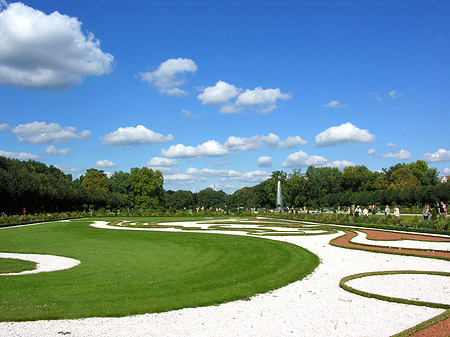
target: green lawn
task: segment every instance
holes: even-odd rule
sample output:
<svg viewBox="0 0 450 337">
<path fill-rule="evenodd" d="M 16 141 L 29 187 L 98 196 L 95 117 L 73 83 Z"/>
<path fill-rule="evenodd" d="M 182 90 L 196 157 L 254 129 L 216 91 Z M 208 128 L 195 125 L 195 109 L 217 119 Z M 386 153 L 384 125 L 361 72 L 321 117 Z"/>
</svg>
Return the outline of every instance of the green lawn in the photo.
<svg viewBox="0 0 450 337">
<path fill-rule="evenodd" d="M 51 254 L 75 258 L 81 261 L 80 265 L 69 270 L 20 276 L 0 276 L 0 321 L 74 318 L 100 316 L 121 316 L 133 314 L 166 311 L 180 308 L 210 305 L 238 299 L 275 289 L 299 279 L 312 272 L 319 262 L 317 256 L 295 245 L 265 239 L 226 235 L 209 234 L 103 230 L 89 227 L 89 221 L 76 220 L 71 222 L 49 223 L 35 226 L 1 229 L 0 252 Z M 140 222 L 155 222 L 152 218 L 139 218 Z M 119 219 L 107 218 L 111 221 Z"/>
<path fill-rule="evenodd" d="M 0 258 L 0 273 L 16 273 L 28 270 L 32 270 L 36 267 L 36 263 L 29 261 L 20 260 L 16 259 L 10 259 Z"/>
</svg>

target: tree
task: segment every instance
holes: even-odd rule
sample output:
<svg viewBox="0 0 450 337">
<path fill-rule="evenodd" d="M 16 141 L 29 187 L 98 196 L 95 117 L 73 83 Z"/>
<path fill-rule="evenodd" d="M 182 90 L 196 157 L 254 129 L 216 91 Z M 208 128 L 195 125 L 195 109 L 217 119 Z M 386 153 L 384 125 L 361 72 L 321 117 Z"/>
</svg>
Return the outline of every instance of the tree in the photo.
<svg viewBox="0 0 450 337">
<path fill-rule="evenodd" d="M 188 191 L 180 190 L 175 192 L 173 191 L 167 191 L 166 196 L 166 207 L 173 209 L 179 210 L 192 208 L 194 205 L 194 194 L 190 191 Z"/>
<path fill-rule="evenodd" d="M 198 206 L 203 207 L 207 209 L 212 208 L 212 209 L 221 208 L 225 207 L 226 203 L 226 194 L 224 191 L 220 190 L 221 191 L 216 191 L 211 188 L 207 188 L 207 189 L 202 190 L 197 193 L 197 202 Z"/>
<path fill-rule="evenodd" d="M 103 170 L 99 170 L 91 168 L 87 170 L 86 174 L 81 179 L 81 183 L 86 189 L 95 190 L 102 190 L 106 192 L 110 192 L 110 182 L 106 174 Z"/>
<path fill-rule="evenodd" d="M 410 168 L 406 167 L 402 167 L 392 172 L 391 177 L 391 183 L 389 187 L 391 189 L 398 189 L 414 187 L 421 185 L 419 181 Z"/>
<path fill-rule="evenodd" d="M 146 167 L 140 168 L 132 168 L 130 172 L 130 177 L 132 184 L 132 189 L 135 208 L 150 209 L 156 209 L 162 207 L 164 202 L 164 190 L 163 188 L 164 180 L 163 176 L 159 170 L 154 171 Z"/>
<path fill-rule="evenodd" d="M 348 166 L 343 169 L 341 180 L 341 185 L 344 190 L 350 190 L 356 192 L 362 191 L 367 189 L 367 183 L 371 180 L 372 174 L 369 169 L 365 166 Z"/>
</svg>

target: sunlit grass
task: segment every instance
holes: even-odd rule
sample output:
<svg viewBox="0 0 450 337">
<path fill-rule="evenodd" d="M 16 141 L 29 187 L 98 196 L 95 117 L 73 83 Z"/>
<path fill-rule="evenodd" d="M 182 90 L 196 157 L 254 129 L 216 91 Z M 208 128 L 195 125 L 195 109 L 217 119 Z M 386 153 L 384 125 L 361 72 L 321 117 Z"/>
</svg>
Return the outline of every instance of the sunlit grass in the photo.
<svg viewBox="0 0 450 337">
<path fill-rule="evenodd" d="M 121 316 L 133 314 L 166 311 L 181 308 L 209 305 L 240 299 L 277 288 L 302 278 L 313 270 L 320 262 L 315 255 L 295 245 L 259 238 L 211 234 L 120 231 L 91 228 L 88 221 L 77 220 L 63 223 L 51 223 L 27 227 L 19 227 L 2 230 L 1 251 L 6 252 L 48 254 L 70 257 L 80 260 L 82 264 L 68 270 L 30 275 L 0 277 L 0 320 L 27 320 L 73 318 L 99 316 Z M 140 222 L 155 222 L 154 219 L 139 218 Z"/>
</svg>

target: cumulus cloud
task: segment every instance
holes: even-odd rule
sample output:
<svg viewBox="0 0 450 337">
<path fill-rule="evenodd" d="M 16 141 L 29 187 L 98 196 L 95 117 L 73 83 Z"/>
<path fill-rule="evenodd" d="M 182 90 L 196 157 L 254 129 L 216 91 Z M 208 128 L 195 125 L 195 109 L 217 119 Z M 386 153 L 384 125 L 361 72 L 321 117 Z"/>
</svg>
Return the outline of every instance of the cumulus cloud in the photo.
<svg viewBox="0 0 450 337">
<path fill-rule="evenodd" d="M 218 105 L 228 103 L 232 98 L 236 97 L 241 90 L 233 85 L 227 83 L 223 81 L 218 81 L 214 86 L 208 87 L 203 90 L 198 96 L 198 99 L 202 101 L 202 104 L 214 105 Z"/>
<path fill-rule="evenodd" d="M 182 85 L 186 82 L 186 78 L 182 75 L 185 73 L 195 73 L 197 66 L 193 60 L 181 58 L 169 59 L 160 64 L 157 70 L 150 72 L 145 72 L 138 75 L 142 80 L 158 88 L 159 92 L 171 96 L 186 96 L 187 92 L 178 87 Z"/>
<path fill-rule="evenodd" d="M 176 159 L 172 159 L 159 157 L 153 157 L 147 162 L 147 166 L 150 167 L 169 167 L 178 165 L 178 161 Z"/>
<path fill-rule="evenodd" d="M 388 145 L 386 146 L 391 147 L 398 147 L 398 145 L 394 143 L 391 142 L 386 144 Z"/>
<path fill-rule="evenodd" d="M 58 143 L 62 143 L 70 141 L 74 139 L 84 139 L 91 136 L 91 132 L 87 130 L 77 133 L 77 129 L 73 127 L 62 127 L 57 123 L 52 123 L 48 124 L 44 122 L 36 122 L 25 124 L 21 124 L 11 129 L 12 132 L 15 133 L 20 142 L 28 142 L 36 144 L 42 144 L 54 142 Z"/>
<path fill-rule="evenodd" d="M 357 165 L 355 163 L 343 160 L 344 161 L 336 161 L 330 162 L 327 164 L 323 166 L 328 167 L 333 167 L 337 168 L 342 169 L 349 166 L 353 166 Z"/>
<path fill-rule="evenodd" d="M 55 149 L 57 148 L 53 145 L 50 145 L 45 148 L 45 153 L 51 155 L 66 155 L 70 153 L 70 151 L 68 148 L 62 149 Z"/>
<path fill-rule="evenodd" d="M 191 146 L 186 146 L 182 144 L 172 145 L 166 151 L 165 149 L 161 150 L 161 154 L 165 157 L 172 158 L 198 158 L 214 156 L 220 156 L 228 154 L 230 152 L 223 145 L 218 142 L 214 140 L 211 140 L 206 142 L 195 147 Z"/>
<path fill-rule="evenodd" d="M 98 160 L 96 163 L 97 167 L 104 168 L 110 168 L 118 166 L 113 162 L 108 160 Z"/>
<path fill-rule="evenodd" d="M 292 136 L 288 137 L 285 141 L 281 141 L 278 135 L 272 134 L 274 133 L 270 133 L 266 136 L 260 136 L 256 135 L 250 138 L 242 137 L 230 136 L 225 143 L 225 147 L 231 151 L 240 151 L 257 150 L 265 146 L 276 148 L 292 148 L 297 146 L 306 144 L 305 140 L 298 136 Z"/>
<path fill-rule="evenodd" d="M 369 131 L 358 128 L 349 122 L 339 125 L 331 127 L 317 135 L 316 135 L 315 139 L 318 146 L 333 146 L 350 143 L 369 143 L 375 141 L 375 136 L 369 133 Z"/>
<path fill-rule="evenodd" d="M 375 155 L 376 151 L 374 148 L 371 148 L 367 150 L 366 153 L 366 154 L 371 155 Z"/>
<path fill-rule="evenodd" d="M 394 158 L 400 160 L 410 159 L 412 155 L 409 151 L 403 149 L 396 153 L 392 152 L 385 154 L 381 154 L 381 157 L 384 158 Z"/>
<path fill-rule="evenodd" d="M 276 103 L 277 100 L 282 99 L 284 100 L 291 99 L 291 95 L 289 94 L 281 93 L 280 88 L 272 89 L 262 89 L 260 86 L 252 90 L 248 89 L 244 92 L 239 95 L 236 102 L 237 105 L 247 105 L 245 106 L 251 105 L 272 104 Z"/>
<path fill-rule="evenodd" d="M 143 145 L 148 144 L 163 143 L 168 142 L 173 140 L 175 138 L 170 134 L 165 136 L 148 129 L 144 125 L 139 125 L 135 127 L 120 127 L 115 131 L 108 134 L 101 138 L 100 138 L 105 145 L 121 146 L 128 145 Z"/>
<path fill-rule="evenodd" d="M 0 150 L 0 156 L 1 156 L 13 159 L 24 160 L 35 160 L 40 159 L 40 157 L 36 155 L 28 153 L 22 152 L 17 153 L 15 152 L 9 152 Z"/>
<path fill-rule="evenodd" d="M 399 98 L 399 97 L 403 96 L 403 94 L 395 90 L 391 90 L 389 93 L 389 97 L 393 99 Z"/>
<path fill-rule="evenodd" d="M 257 87 L 252 90 L 248 89 L 246 90 L 238 96 L 236 102 L 235 101 L 236 106 L 260 106 L 260 108 L 256 110 L 261 113 L 267 113 L 277 108 L 276 103 L 279 100 L 287 100 L 292 98 L 290 94 L 282 93 L 279 88 L 273 89 L 262 89 L 261 87 Z"/>
<path fill-rule="evenodd" d="M 271 167 L 272 165 L 272 157 L 268 156 L 260 156 L 257 161 L 258 167 Z"/>
<path fill-rule="evenodd" d="M 86 76 L 98 76 L 111 72 L 114 58 L 111 54 L 103 52 L 100 48 L 100 42 L 90 33 L 84 34 L 81 29 L 82 23 L 75 18 L 55 12 L 49 15 L 20 3 L 12 3 L 0 13 L 0 83 L 18 87 L 43 90 L 65 89 L 81 83 Z"/>
<path fill-rule="evenodd" d="M 445 149 L 440 149 L 433 153 L 426 153 L 422 156 L 422 160 L 424 160 L 430 162 L 435 162 L 450 161 L 450 151 Z"/>
<path fill-rule="evenodd" d="M 441 174 L 445 175 L 449 175 L 450 173 L 450 168 L 444 168 L 441 172 Z"/>
<path fill-rule="evenodd" d="M 313 166 L 318 167 L 334 167 L 342 169 L 348 166 L 356 166 L 353 162 L 343 160 L 339 161 L 333 161 L 331 162 L 325 158 L 321 156 L 315 155 L 309 155 L 302 151 L 298 151 L 300 152 L 293 153 L 288 156 L 284 162 L 282 162 L 282 167 L 287 168 L 293 168 Z"/>
<path fill-rule="evenodd" d="M 311 156 L 306 153 L 302 151 L 301 151 L 290 154 L 282 164 L 282 167 L 287 168 L 303 167 L 307 167 L 311 165 L 314 166 L 320 166 L 325 165 L 330 162 L 324 157 L 315 155 Z"/>
<path fill-rule="evenodd" d="M 336 108 L 334 109 L 346 107 L 348 105 L 346 104 L 340 103 L 340 102 L 336 100 L 333 100 L 328 103 L 323 105 L 323 107 Z"/>
</svg>

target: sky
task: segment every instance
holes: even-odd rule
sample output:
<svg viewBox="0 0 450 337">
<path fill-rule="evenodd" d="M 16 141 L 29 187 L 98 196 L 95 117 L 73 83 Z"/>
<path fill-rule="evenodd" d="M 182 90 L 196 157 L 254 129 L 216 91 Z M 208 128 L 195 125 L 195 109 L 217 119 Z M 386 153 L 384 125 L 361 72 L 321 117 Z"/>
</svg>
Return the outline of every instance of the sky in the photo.
<svg viewBox="0 0 450 337">
<path fill-rule="evenodd" d="M 76 178 L 91 168 L 102 170 L 109 175 L 116 171 L 129 172 L 132 167 L 148 167 L 163 172 L 165 189 L 198 191 L 210 187 L 230 193 L 246 186 L 253 186 L 267 179 L 278 169 L 290 173 L 295 169 L 306 170 L 308 166 L 342 168 L 354 165 L 364 165 L 374 172 L 396 164 L 424 160 L 442 175 L 450 175 L 450 1 L 300 1 L 240 1 L 49 0 L 16 2 L 0 0 L 0 155 L 23 160 L 33 159 L 57 167 Z"/>
</svg>

